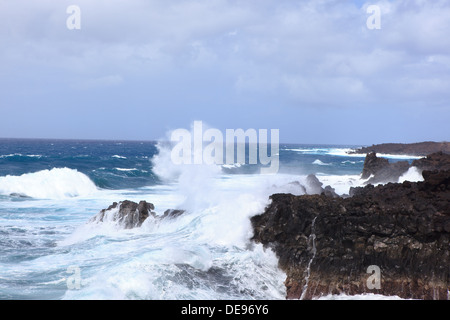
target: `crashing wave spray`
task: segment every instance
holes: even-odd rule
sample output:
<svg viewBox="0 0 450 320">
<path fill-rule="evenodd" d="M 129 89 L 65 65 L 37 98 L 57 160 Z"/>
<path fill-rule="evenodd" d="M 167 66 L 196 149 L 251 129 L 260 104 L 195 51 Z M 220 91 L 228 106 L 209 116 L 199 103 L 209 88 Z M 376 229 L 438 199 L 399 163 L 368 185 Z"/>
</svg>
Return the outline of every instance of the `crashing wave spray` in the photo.
<svg viewBox="0 0 450 320">
<path fill-rule="evenodd" d="M 315 257 L 317 251 L 316 249 L 316 245 L 315 241 L 316 237 L 315 232 L 315 222 L 317 218 L 317 216 L 312 220 L 311 229 L 311 233 L 309 237 L 309 239 L 312 243 L 312 250 L 313 255 L 310 260 L 307 267 L 307 275 L 305 279 L 306 282 L 303 289 L 302 293 L 299 300 L 303 300 L 308 288 L 309 279 L 310 275 L 310 271 L 311 265 Z"/>
<path fill-rule="evenodd" d="M 194 121 L 191 132 L 185 129 L 176 129 L 171 134 L 171 142 L 178 142 L 172 147 L 171 159 L 174 164 L 208 164 L 225 165 L 245 164 L 246 152 L 246 139 L 250 140 L 248 146 L 249 152 L 249 164 L 257 164 L 258 160 L 263 165 L 271 165 L 268 167 L 261 167 L 261 173 L 276 174 L 279 168 L 279 129 L 271 129 L 271 142 L 268 144 L 268 134 L 267 129 L 248 129 L 245 131 L 242 129 L 226 129 L 225 140 L 221 131 L 217 129 L 211 128 L 203 132 L 203 125 L 202 121 Z M 268 145 L 272 151 L 270 157 L 268 154 Z M 202 146 L 207 141 L 208 145 Z M 224 152 L 227 153 L 224 160 Z M 237 150 L 235 158 L 235 147 Z M 237 138 L 237 144 L 234 143 Z"/>
</svg>

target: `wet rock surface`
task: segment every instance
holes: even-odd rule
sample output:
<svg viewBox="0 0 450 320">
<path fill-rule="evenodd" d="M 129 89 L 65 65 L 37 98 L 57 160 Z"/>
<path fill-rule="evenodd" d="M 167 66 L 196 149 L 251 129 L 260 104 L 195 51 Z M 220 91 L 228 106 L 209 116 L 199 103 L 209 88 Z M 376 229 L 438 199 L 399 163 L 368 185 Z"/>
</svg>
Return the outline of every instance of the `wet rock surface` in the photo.
<svg viewBox="0 0 450 320">
<path fill-rule="evenodd" d="M 89 221 L 94 222 L 99 222 L 112 221 L 117 223 L 125 229 L 130 229 L 140 227 L 145 220 L 150 216 L 153 216 L 156 220 L 169 219 L 173 219 L 185 213 L 185 210 L 171 209 L 166 210 L 162 216 L 159 216 L 153 211 L 155 208 L 153 204 L 146 201 L 141 201 L 138 203 L 127 200 L 119 202 L 115 202 L 107 208 L 102 210 Z"/>
<path fill-rule="evenodd" d="M 252 240 L 273 249 L 279 258 L 279 267 L 286 272 L 287 277 L 285 282 L 288 299 L 311 298 L 329 294 L 352 294 L 373 293 L 417 299 L 448 299 L 450 268 L 449 248 L 450 230 L 450 171 L 423 171 L 424 181 L 415 183 L 409 182 L 352 188 L 350 198 L 329 197 L 324 194 L 296 196 L 289 194 L 275 194 L 271 196 L 271 203 L 262 214 L 251 218 L 254 234 Z M 377 266 L 380 271 L 380 289 L 369 287 L 368 280 L 371 275 L 368 271 L 369 266 Z"/>
<path fill-rule="evenodd" d="M 387 159 L 381 157 L 377 157 L 376 153 L 370 153 L 366 155 L 363 170 L 361 176 L 362 179 L 368 179 L 365 184 L 375 184 L 391 182 L 398 182 L 399 178 L 404 174 L 412 167 L 416 167 L 421 172 L 425 170 L 431 171 L 434 170 L 450 170 L 450 154 L 446 154 L 442 152 L 437 152 L 420 159 L 415 160 L 410 164 L 406 161 L 391 162 Z"/>
</svg>

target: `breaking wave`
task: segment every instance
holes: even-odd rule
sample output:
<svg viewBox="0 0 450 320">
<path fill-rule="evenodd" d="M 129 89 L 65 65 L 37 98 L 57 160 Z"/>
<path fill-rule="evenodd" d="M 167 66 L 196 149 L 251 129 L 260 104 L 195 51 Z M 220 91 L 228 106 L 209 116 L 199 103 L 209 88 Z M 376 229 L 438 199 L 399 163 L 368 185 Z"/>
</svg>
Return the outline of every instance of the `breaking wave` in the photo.
<svg viewBox="0 0 450 320">
<path fill-rule="evenodd" d="M 32 173 L 28 173 L 18 176 L 6 176 L 0 177 L 0 195 L 17 195 L 25 197 L 44 199 L 59 199 L 90 195 L 98 190 L 94 183 L 84 174 L 73 169 L 65 168 L 54 168 L 50 170 L 44 170 Z"/>
</svg>

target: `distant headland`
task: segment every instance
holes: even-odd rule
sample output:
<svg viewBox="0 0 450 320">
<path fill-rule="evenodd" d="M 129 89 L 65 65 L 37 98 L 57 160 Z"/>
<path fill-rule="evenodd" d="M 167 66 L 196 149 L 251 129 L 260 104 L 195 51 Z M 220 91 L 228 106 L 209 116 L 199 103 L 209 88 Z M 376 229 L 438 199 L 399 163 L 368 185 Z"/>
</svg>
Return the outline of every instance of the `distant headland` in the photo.
<svg viewBox="0 0 450 320">
<path fill-rule="evenodd" d="M 450 142 L 434 142 L 428 141 L 426 142 L 412 143 L 408 144 L 396 143 L 385 143 L 381 144 L 373 145 L 369 147 L 363 147 L 354 151 L 348 153 L 352 154 L 366 154 L 374 152 L 384 154 L 406 155 L 417 156 L 426 156 L 433 153 L 440 152 L 450 154 Z"/>
</svg>

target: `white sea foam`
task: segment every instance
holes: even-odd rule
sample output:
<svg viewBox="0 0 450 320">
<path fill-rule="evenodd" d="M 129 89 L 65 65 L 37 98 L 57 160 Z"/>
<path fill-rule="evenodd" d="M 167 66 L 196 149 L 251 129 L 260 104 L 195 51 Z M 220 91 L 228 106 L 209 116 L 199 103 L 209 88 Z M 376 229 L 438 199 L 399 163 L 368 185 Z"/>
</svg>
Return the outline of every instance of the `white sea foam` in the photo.
<svg viewBox="0 0 450 320">
<path fill-rule="evenodd" d="M 315 300 L 406 300 L 401 298 L 398 296 L 387 296 L 378 294 L 366 293 L 367 294 L 349 295 L 344 294 L 336 295 L 328 295 L 324 296 L 314 299 Z"/>
<path fill-rule="evenodd" d="M 233 164 L 223 164 L 222 167 L 225 168 L 230 169 L 234 168 L 238 168 L 242 166 L 242 164 L 240 163 L 237 163 Z"/>
<path fill-rule="evenodd" d="M 114 155 L 110 157 L 113 157 L 111 158 L 123 159 L 127 159 L 127 157 L 118 155 Z"/>
<path fill-rule="evenodd" d="M 340 195 L 349 194 L 349 189 L 352 187 L 359 187 L 364 186 L 365 180 L 361 179 L 360 175 L 319 175 L 318 173 L 317 177 L 319 181 L 323 183 L 323 187 L 329 185 L 334 188 L 336 193 Z"/>
<path fill-rule="evenodd" d="M 349 160 L 346 160 L 341 162 L 343 164 L 350 164 L 363 163 L 364 161 L 365 160 L 353 161 Z"/>
<path fill-rule="evenodd" d="M 285 275 L 278 267 L 278 259 L 272 251 L 251 242 L 252 230 L 249 217 L 263 212 L 271 194 L 278 192 L 288 192 L 302 195 L 307 187 L 306 176 L 281 174 L 271 176 L 246 174 L 240 175 L 224 175 L 221 166 L 196 165 L 174 166 L 170 158 L 170 149 L 161 147 L 159 155 L 152 159 L 154 171 L 166 184 L 126 190 L 97 190 L 91 181 L 82 173 L 67 168 L 47 170 L 18 177 L 0 177 L 0 194 L 21 193 L 32 196 L 63 200 L 7 201 L 1 204 L 22 210 L 6 223 L 23 227 L 32 226 L 33 233 L 42 232 L 34 225 L 42 226 L 44 222 L 53 228 L 48 230 L 56 233 L 50 236 L 51 244 L 57 243 L 58 247 L 49 249 L 48 254 L 16 264 L 0 263 L 4 278 L 39 281 L 34 297 L 57 287 L 57 292 L 50 298 L 77 299 L 285 299 Z M 111 218 L 114 211 L 109 212 L 103 222 L 88 221 L 96 214 L 114 201 L 121 201 L 126 199 L 134 201 L 146 200 L 154 204 L 157 215 L 161 216 L 165 209 L 187 209 L 185 213 L 174 219 L 158 219 L 151 216 L 137 229 L 124 229 Z M 349 186 L 358 186 L 364 182 L 357 176 L 341 176 L 317 175 L 320 181 L 335 188 L 338 193 L 348 193 Z M 78 266 L 81 271 L 81 288 L 77 290 L 68 290 L 61 297 L 61 290 L 67 277 L 72 275 L 66 271 L 68 266 Z M 26 219 L 36 218 L 39 207 L 46 211 L 44 220 L 18 220 L 21 213 Z M 13 295 L 22 297 L 22 286 L 10 289 Z M 90 195 L 68 201 L 66 197 L 74 195 Z M 120 171 L 132 171 L 136 168 L 115 168 Z M 34 287 L 26 287 L 30 292 Z M 96 170 L 107 170 L 103 167 Z"/>
<path fill-rule="evenodd" d="M 324 166 L 328 166 L 332 164 L 322 162 L 321 160 L 317 159 L 316 160 L 312 162 L 312 164 Z"/>
<path fill-rule="evenodd" d="M 399 177 L 399 181 L 398 182 L 402 183 L 405 181 L 415 182 L 422 181 L 424 180 L 421 170 L 414 166 L 413 166 L 409 168 L 408 171 L 403 174 L 403 175 Z"/>
<path fill-rule="evenodd" d="M 126 172 L 135 171 L 139 171 L 139 169 L 135 168 L 114 168 L 115 170 L 120 171 Z"/>
<path fill-rule="evenodd" d="M 53 168 L 53 169 L 24 174 L 20 176 L 9 176 L 0 177 L 0 194 L 4 195 L 17 194 L 34 198 L 49 199 L 59 199 L 90 195 L 97 191 L 95 184 L 84 174 L 73 169 L 65 168 Z"/>
<path fill-rule="evenodd" d="M 188 211 L 175 219 L 156 219 L 150 216 L 139 228 L 128 230 L 117 228 L 117 224 L 106 216 L 104 223 L 86 223 L 59 244 L 67 246 L 79 245 L 84 247 L 86 242 L 97 244 L 90 249 L 86 257 L 77 257 L 83 261 L 95 256 L 96 261 L 115 261 L 106 274 L 102 268 L 84 276 L 82 290 L 68 290 L 63 299 L 236 299 L 284 299 L 285 293 L 285 274 L 277 268 L 278 260 L 272 251 L 263 249 L 261 245 L 249 246 L 252 233 L 249 217 L 263 211 L 271 191 L 268 177 L 256 175 L 234 175 L 232 179 L 224 179 L 220 170 L 216 171 L 213 167 L 190 165 L 183 169 L 172 192 L 182 195 L 174 205 Z M 113 209 L 109 215 L 114 215 Z"/>
<path fill-rule="evenodd" d="M 299 152 L 305 154 L 318 154 L 338 156 L 358 158 L 365 158 L 367 153 L 353 153 L 357 149 L 347 148 L 291 148 L 283 150 L 290 151 Z M 381 153 L 377 153 L 377 156 L 392 159 L 404 160 L 413 159 L 418 159 L 423 158 L 422 156 L 410 155 L 387 154 Z"/>
<path fill-rule="evenodd" d="M 1 155 L 0 154 L 0 158 L 18 157 L 25 157 L 36 158 L 40 158 L 43 156 L 41 155 L 25 155 L 18 153 L 13 153 L 15 154 Z"/>
</svg>

